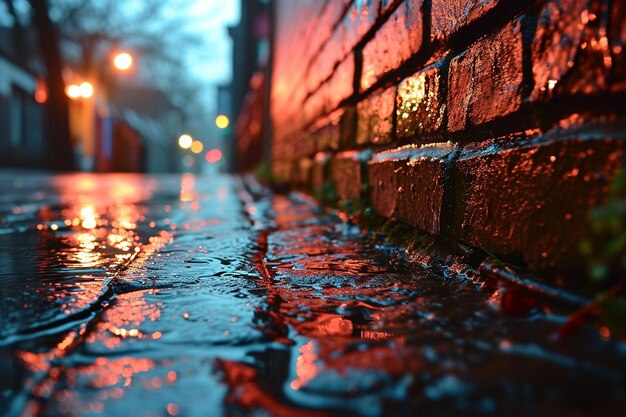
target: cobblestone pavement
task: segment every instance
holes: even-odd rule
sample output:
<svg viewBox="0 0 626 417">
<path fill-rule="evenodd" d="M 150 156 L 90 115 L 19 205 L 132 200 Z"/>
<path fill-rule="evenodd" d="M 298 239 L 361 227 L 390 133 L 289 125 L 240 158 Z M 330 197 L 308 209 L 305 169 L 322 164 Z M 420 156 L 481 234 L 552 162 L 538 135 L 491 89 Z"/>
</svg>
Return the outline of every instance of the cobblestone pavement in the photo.
<svg viewBox="0 0 626 417">
<path fill-rule="evenodd" d="M 338 415 L 372 416 L 387 415 L 617 415 L 626 401 L 626 350 L 622 344 L 605 340 L 591 326 L 556 344 L 549 339 L 564 317 L 541 310 L 522 318 L 510 317 L 492 306 L 489 294 L 465 275 L 462 268 L 428 268 L 411 260 L 402 249 L 369 238 L 357 227 L 322 209 L 301 194 L 276 195 L 249 179 L 229 176 L 55 175 L 0 173 L 0 415 L 70 416 L 75 415 L 146 416 L 275 415 L 279 416 Z"/>
</svg>

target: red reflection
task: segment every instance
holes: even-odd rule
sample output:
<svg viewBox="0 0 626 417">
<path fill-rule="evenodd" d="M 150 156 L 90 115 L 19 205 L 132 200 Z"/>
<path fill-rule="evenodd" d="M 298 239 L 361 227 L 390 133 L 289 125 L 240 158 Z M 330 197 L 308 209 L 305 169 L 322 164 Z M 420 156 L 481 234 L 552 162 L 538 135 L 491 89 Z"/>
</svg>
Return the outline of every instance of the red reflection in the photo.
<svg viewBox="0 0 626 417">
<path fill-rule="evenodd" d="M 180 201 L 183 202 L 191 202 L 197 199 L 197 193 L 195 189 L 195 175 L 188 173 L 184 173 L 181 178 L 181 182 Z M 168 209 L 171 210 L 171 207 Z"/>
<path fill-rule="evenodd" d="M 212 149 L 206 153 L 205 157 L 208 163 L 214 163 L 219 162 L 222 158 L 222 154 L 221 150 L 220 150 L 216 148 Z"/>
<path fill-rule="evenodd" d="M 117 175 L 99 176 L 91 174 L 77 174 L 53 177 L 52 185 L 59 198 L 58 206 L 47 205 L 38 210 L 39 222 L 36 229 L 39 233 L 41 244 L 39 259 L 42 276 L 41 287 L 34 290 L 59 309 L 60 314 L 71 314 L 84 309 L 98 300 L 104 289 L 103 284 L 132 260 L 134 268 L 141 268 L 150 255 L 172 241 L 173 237 L 169 232 L 148 226 L 145 215 L 146 208 L 137 202 L 149 199 L 151 192 L 158 184 L 134 175 Z M 121 398 L 125 392 L 116 384 L 131 385 L 134 375 L 152 370 L 155 364 L 149 359 L 126 357 L 112 360 L 100 356 L 93 363 L 60 372 L 53 364 L 65 356 L 80 342 L 99 343 L 109 350 L 116 349 L 126 338 L 156 340 L 162 337 L 161 331 L 146 332 L 139 328 L 144 321 L 156 321 L 161 315 L 160 305 L 147 302 L 142 291 L 116 297 L 114 308 L 105 309 L 104 320 L 99 322 L 93 332 L 86 332 L 87 322 L 83 323 L 79 331 L 70 331 L 48 352 L 21 351 L 18 355 L 28 369 L 48 376 L 38 381 L 32 381 L 35 397 L 47 398 L 54 392 L 53 388 L 62 376 L 70 388 L 79 383 L 78 378 L 88 379 L 93 387 L 111 387 L 110 398 Z M 76 409 L 86 413 L 103 411 L 104 402 L 79 403 Z M 45 281 L 46 273 L 49 269 L 59 270 L 59 263 L 65 275 L 63 280 Z M 54 393 L 59 398 L 65 398 L 68 405 L 79 401 L 69 390 Z M 36 414 L 41 406 L 36 399 L 25 407 Z M 149 387 L 156 387 L 166 381 L 165 376 L 163 381 L 149 380 Z M 140 225 L 144 225 L 141 237 L 137 231 Z M 168 375 L 167 382 L 175 377 Z"/>
<path fill-rule="evenodd" d="M 229 389 L 226 398 L 227 403 L 232 404 L 237 404 L 246 409 L 251 411 L 256 410 L 263 410 L 274 416 L 281 417 L 285 417 L 298 416 L 303 417 L 326 416 L 331 414 L 320 411 L 313 411 L 295 407 L 281 403 L 270 394 L 264 391 L 260 383 L 258 375 L 254 368 L 247 364 L 225 360 L 220 360 L 217 365 L 218 369 L 223 373 L 224 381 Z"/>
<path fill-rule="evenodd" d="M 315 351 L 315 344 L 313 341 L 309 341 L 298 350 L 300 354 L 296 360 L 296 380 L 292 381 L 290 385 L 292 389 L 299 389 L 316 376 L 318 370 L 315 362 L 317 359 L 317 355 Z"/>
</svg>

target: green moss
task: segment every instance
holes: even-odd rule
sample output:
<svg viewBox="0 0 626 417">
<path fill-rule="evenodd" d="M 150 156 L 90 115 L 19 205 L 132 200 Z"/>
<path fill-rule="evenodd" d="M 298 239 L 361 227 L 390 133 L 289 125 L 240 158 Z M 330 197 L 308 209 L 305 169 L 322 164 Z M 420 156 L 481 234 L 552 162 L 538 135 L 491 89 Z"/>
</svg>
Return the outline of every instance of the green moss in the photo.
<svg viewBox="0 0 626 417">
<path fill-rule="evenodd" d="M 337 202 L 338 198 L 335 186 L 335 184 L 331 182 L 326 182 L 321 186 L 315 187 L 314 192 L 314 196 L 316 200 L 325 205 L 333 205 Z"/>
<path fill-rule="evenodd" d="M 254 171 L 256 178 L 263 183 L 270 184 L 274 184 L 275 180 L 273 177 L 270 164 L 266 162 L 261 162 Z"/>
<path fill-rule="evenodd" d="M 343 199 L 339 201 L 338 206 L 339 209 L 349 215 L 355 215 L 362 214 L 368 207 L 367 203 L 362 199 Z"/>
<path fill-rule="evenodd" d="M 621 289 L 616 295 L 603 301 L 599 324 L 609 327 L 613 334 L 626 332 L 626 296 L 623 290 L 626 285 L 626 170 L 622 170 L 615 178 L 611 186 L 606 203 L 595 208 L 590 214 L 590 235 L 579 243 L 579 249 L 585 261 L 588 278 L 599 291 L 598 297 L 602 298 L 604 293 L 617 288 Z"/>
</svg>

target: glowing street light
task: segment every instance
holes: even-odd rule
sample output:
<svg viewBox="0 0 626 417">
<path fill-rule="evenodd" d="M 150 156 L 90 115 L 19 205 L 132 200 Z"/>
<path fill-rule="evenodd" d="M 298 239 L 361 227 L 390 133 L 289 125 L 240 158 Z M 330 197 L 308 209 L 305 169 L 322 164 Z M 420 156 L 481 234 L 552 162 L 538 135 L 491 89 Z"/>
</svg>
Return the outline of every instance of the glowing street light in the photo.
<svg viewBox="0 0 626 417">
<path fill-rule="evenodd" d="M 79 87 L 79 92 L 81 97 L 85 98 L 89 98 L 93 96 L 94 90 L 94 89 L 91 83 L 87 82 L 82 82 Z"/>
<path fill-rule="evenodd" d="M 186 134 L 184 134 L 179 137 L 178 142 L 179 146 L 183 149 L 189 149 L 192 145 L 193 141 L 192 137 Z"/>
<path fill-rule="evenodd" d="M 116 55 L 113 60 L 114 67 L 121 71 L 125 71 L 129 70 L 132 66 L 133 62 L 133 58 L 130 54 L 126 52 L 123 52 Z"/>
<path fill-rule="evenodd" d="M 224 129 L 228 127 L 230 123 L 230 122 L 229 118 L 225 115 L 221 114 L 216 117 L 215 122 L 216 126 L 220 129 Z"/>
<path fill-rule="evenodd" d="M 75 84 L 72 84 L 66 87 L 66 94 L 69 98 L 74 99 L 78 99 L 81 95 L 79 86 Z"/>
<path fill-rule="evenodd" d="M 70 98 L 74 100 L 81 98 L 87 99 L 93 96 L 94 92 L 94 88 L 92 84 L 85 81 L 79 85 L 75 84 L 72 84 L 66 87 L 66 95 Z"/>
<path fill-rule="evenodd" d="M 190 149 L 194 154 L 198 154 L 202 152 L 203 148 L 203 145 L 201 141 L 195 140 L 194 140 L 191 145 Z"/>
</svg>

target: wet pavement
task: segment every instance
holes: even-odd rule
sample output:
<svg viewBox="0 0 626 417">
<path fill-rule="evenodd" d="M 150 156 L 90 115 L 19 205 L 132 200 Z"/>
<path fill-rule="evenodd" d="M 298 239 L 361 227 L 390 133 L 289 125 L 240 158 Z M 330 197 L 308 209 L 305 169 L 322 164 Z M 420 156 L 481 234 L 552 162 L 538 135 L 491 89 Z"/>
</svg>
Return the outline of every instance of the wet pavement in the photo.
<svg viewBox="0 0 626 417">
<path fill-rule="evenodd" d="M 522 317 L 511 317 L 494 306 L 493 295 L 471 280 L 460 266 L 432 268 L 412 261 L 402 249 L 376 240 L 300 194 L 277 195 L 248 178 L 180 176 L 102 175 L 78 174 L 61 176 L 0 172 L 0 416 L 132 415 L 137 416 L 277 415 L 432 416 L 475 415 L 618 415 L 626 404 L 626 348 L 588 326 L 558 343 L 549 338 L 566 318 L 542 308 Z"/>
</svg>

